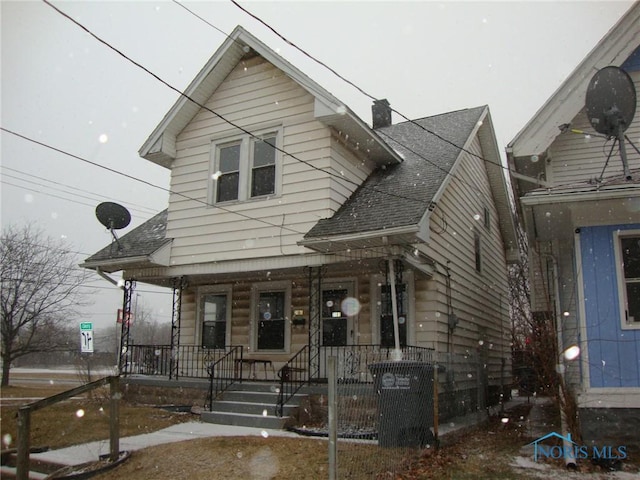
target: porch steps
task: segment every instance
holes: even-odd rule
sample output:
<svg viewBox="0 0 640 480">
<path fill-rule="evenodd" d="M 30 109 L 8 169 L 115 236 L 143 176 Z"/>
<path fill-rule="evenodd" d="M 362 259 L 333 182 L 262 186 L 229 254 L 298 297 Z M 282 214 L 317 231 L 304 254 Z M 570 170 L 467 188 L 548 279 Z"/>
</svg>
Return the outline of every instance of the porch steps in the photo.
<svg viewBox="0 0 640 480">
<path fill-rule="evenodd" d="M 275 412 L 279 385 L 275 383 L 261 382 L 245 382 L 234 385 L 223 394 L 221 399 L 214 401 L 211 413 L 205 410 L 200 414 L 203 422 L 225 425 L 244 426 L 257 428 L 276 429 L 283 429 L 291 414 L 298 406 L 300 402 L 307 395 L 296 395 L 284 408 L 284 417 L 276 417 Z"/>
</svg>

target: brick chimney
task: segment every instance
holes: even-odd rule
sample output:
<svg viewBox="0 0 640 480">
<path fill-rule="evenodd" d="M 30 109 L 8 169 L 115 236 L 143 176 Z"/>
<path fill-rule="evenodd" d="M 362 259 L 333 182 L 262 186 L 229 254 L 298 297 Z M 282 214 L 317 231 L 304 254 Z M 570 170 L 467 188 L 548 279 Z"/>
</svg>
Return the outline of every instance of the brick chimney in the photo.
<svg viewBox="0 0 640 480">
<path fill-rule="evenodd" d="M 389 102 L 385 98 L 380 100 L 374 100 L 372 108 L 372 113 L 373 125 L 373 129 L 390 126 L 392 123 L 392 114 Z"/>
</svg>

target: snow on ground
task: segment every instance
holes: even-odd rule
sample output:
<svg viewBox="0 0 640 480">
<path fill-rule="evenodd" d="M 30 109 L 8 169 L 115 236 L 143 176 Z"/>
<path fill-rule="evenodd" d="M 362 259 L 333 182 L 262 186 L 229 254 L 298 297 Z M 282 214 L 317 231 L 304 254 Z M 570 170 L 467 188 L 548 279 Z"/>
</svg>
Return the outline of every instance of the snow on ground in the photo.
<svg viewBox="0 0 640 480">
<path fill-rule="evenodd" d="M 548 464 L 536 462 L 530 458 L 519 456 L 515 456 L 510 464 L 516 471 L 523 470 L 526 474 L 544 479 L 551 480 L 579 479 L 596 480 L 638 480 L 640 477 L 640 472 L 622 472 L 618 471 L 614 472 L 596 472 L 592 473 L 582 472 L 575 472 L 555 467 Z"/>
</svg>

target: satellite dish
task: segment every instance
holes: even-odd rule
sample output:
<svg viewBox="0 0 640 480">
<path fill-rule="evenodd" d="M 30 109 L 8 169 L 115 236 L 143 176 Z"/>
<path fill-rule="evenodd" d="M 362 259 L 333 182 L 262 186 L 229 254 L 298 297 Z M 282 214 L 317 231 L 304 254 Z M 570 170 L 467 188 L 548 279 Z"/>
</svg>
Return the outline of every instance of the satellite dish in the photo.
<svg viewBox="0 0 640 480">
<path fill-rule="evenodd" d="M 131 220 L 131 216 L 128 210 L 121 205 L 111 202 L 103 202 L 96 207 L 95 214 L 100 223 L 109 229 L 117 244 L 118 244 L 118 249 L 122 248 L 114 231 L 115 230 L 123 229 L 128 226 Z"/>
<path fill-rule="evenodd" d="M 102 225 L 111 230 L 116 230 L 124 228 L 129 225 L 131 218 L 129 211 L 121 205 L 111 202 L 102 202 L 96 208 L 96 216 Z"/>
<path fill-rule="evenodd" d="M 589 122 L 594 129 L 608 138 L 614 138 L 619 142 L 620 152 L 625 178 L 631 180 L 631 175 L 628 167 L 624 133 L 630 125 L 634 118 L 636 107 L 636 93 L 633 81 L 625 71 L 616 66 L 607 66 L 598 71 L 592 78 L 587 89 L 585 101 L 585 106 Z"/>
<path fill-rule="evenodd" d="M 588 118 L 592 126 L 596 131 L 609 137 L 617 137 L 629 127 L 635 114 L 636 104 L 636 91 L 632 80 L 626 72 L 618 67 L 608 66 L 600 70 L 592 77 L 587 90 L 585 102 Z"/>
</svg>

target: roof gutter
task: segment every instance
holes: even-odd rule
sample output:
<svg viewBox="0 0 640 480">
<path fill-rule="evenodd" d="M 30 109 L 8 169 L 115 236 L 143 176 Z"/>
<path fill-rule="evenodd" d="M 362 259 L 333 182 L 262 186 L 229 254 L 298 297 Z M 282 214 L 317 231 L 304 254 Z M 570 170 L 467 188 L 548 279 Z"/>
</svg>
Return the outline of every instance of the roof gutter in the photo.
<svg viewBox="0 0 640 480">
<path fill-rule="evenodd" d="M 524 196 L 520 199 L 523 205 L 528 206 L 545 205 L 555 203 L 569 203 L 581 201 L 597 201 L 629 198 L 630 196 L 635 197 L 640 196 L 640 188 L 635 186 L 631 188 L 623 188 L 612 190 L 604 190 L 580 192 L 560 193 L 542 193 Z"/>
<path fill-rule="evenodd" d="M 345 243 L 354 241 L 358 241 L 380 237 L 382 239 L 397 235 L 402 235 L 418 233 L 420 230 L 419 226 L 414 224 L 409 226 L 396 227 L 388 229 L 365 232 L 357 232 L 341 235 L 321 237 L 317 237 L 306 240 L 305 239 L 298 241 L 298 245 L 308 247 L 316 244 L 328 242 L 337 243 Z"/>
</svg>

